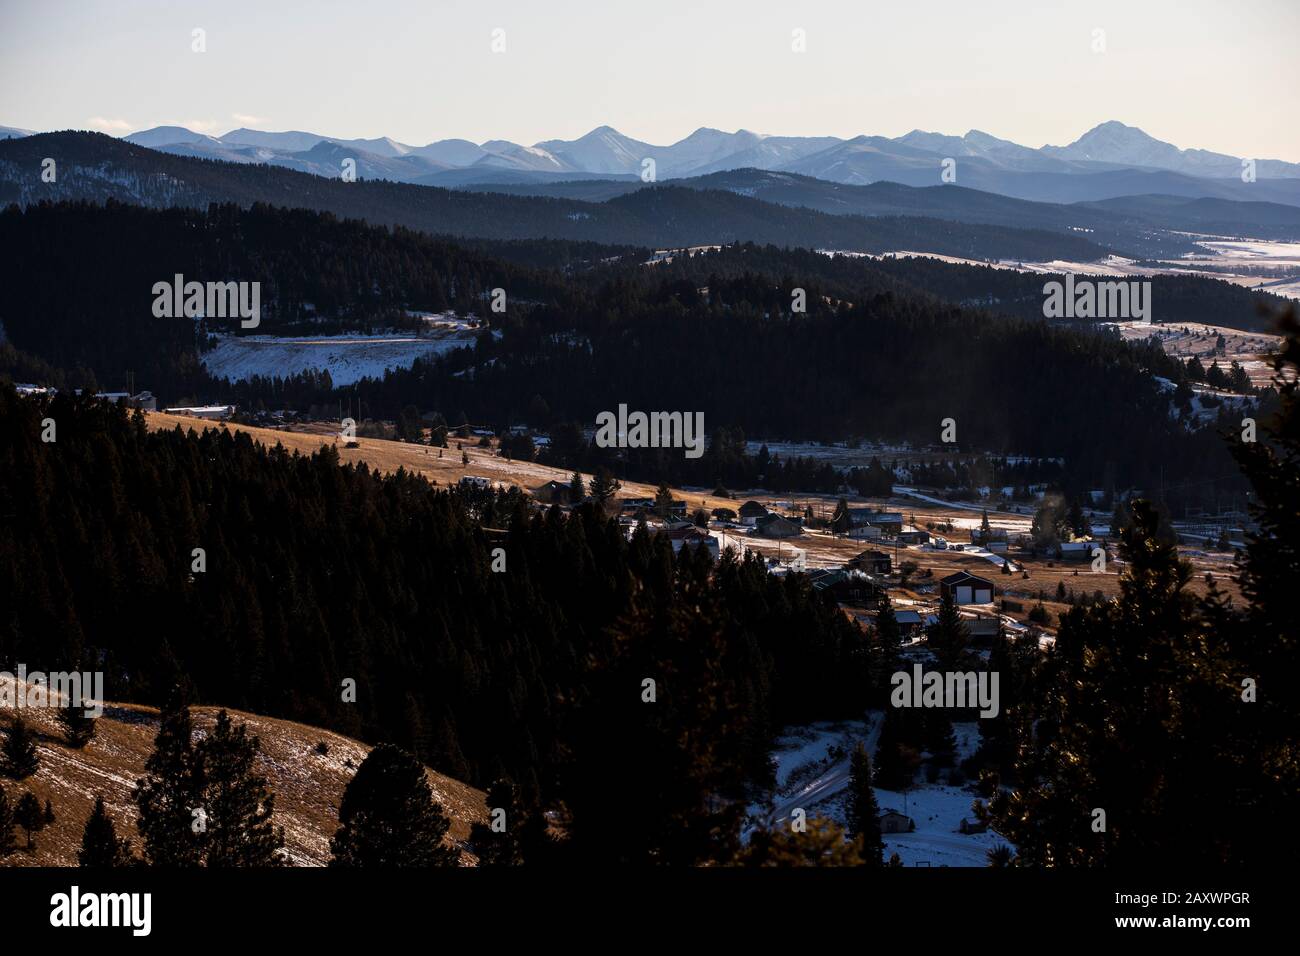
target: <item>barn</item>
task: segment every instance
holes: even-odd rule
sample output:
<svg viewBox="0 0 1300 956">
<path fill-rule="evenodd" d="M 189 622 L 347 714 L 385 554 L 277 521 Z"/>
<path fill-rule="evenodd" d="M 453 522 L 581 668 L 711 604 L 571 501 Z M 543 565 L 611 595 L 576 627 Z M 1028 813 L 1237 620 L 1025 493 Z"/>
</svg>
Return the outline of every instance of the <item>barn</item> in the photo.
<svg viewBox="0 0 1300 956">
<path fill-rule="evenodd" d="M 958 605 L 993 603 L 994 596 L 994 585 L 992 581 L 964 571 L 959 571 L 940 580 L 941 595 L 949 597 Z"/>
</svg>

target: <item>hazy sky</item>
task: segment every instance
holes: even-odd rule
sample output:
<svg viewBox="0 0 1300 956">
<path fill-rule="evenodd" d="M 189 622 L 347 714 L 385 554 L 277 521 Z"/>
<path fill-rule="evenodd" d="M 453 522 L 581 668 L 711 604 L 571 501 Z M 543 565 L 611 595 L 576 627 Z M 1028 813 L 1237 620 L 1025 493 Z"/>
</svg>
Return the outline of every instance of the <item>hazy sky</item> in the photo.
<svg viewBox="0 0 1300 956">
<path fill-rule="evenodd" d="M 671 143 L 701 126 L 798 135 L 902 134 L 914 128 L 959 134 L 973 127 L 1032 146 L 1067 143 L 1099 122 L 1116 118 L 1175 144 L 1255 157 L 1300 161 L 1300 0 L 1124 0 L 1120 2 L 887 0 L 716 0 L 633 2 L 622 0 L 365 0 L 169 2 L 162 0 L 0 0 L 0 124 L 34 129 L 95 128 L 118 134 L 172 122 L 217 134 L 232 128 L 301 129 L 341 138 L 386 136 L 417 145 L 445 137 L 503 138 L 528 144 L 547 138 L 572 138 L 604 123 L 649 143 Z M 194 28 L 206 30 L 206 53 L 191 52 Z M 806 31 L 806 53 L 791 50 L 795 29 Z M 505 52 L 492 52 L 493 30 L 504 30 Z M 1104 31 L 1104 52 L 1094 52 L 1096 30 Z"/>
</svg>

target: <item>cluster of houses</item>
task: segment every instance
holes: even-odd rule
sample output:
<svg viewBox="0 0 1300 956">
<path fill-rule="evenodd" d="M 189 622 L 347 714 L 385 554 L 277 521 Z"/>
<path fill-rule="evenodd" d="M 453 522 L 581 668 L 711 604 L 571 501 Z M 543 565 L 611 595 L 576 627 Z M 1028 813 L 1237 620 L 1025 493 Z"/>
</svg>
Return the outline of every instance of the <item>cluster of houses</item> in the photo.
<svg viewBox="0 0 1300 956">
<path fill-rule="evenodd" d="M 154 395 L 147 389 L 135 394 L 125 391 L 103 392 L 96 392 L 93 397 L 119 404 L 124 404 L 130 407 L 151 411 L 157 411 L 157 401 Z M 28 396 L 57 394 L 58 388 L 41 386 L 30 383 L 16 383 L 15 388 L 19 395 Z M 75 389 L 73 394 L 82 395 L 83 389 Z"/>
<path fill-rule="evenodd" d="M 996 588 L 992 580 L 961 570 L 946 576 L 938 581 L 940 597 L 950 598 L 956 605 L 973 644 L 977 646 L 991 642 L 1004 624 L 995 604 Z M 917 637 L 938 617 L 937 608 L 918 604 L 893 605 L 893 612 L 901 635 L 908 640 Z M 863 552 L 846 564 L 846 568 L 871 569 L 868 573 L 872 576 L 889 573 L 889 554 L 871 550 Z M 854 614 L 863 623 L 875 626 L 877 614 L 874 610 Z"/>
</svg>

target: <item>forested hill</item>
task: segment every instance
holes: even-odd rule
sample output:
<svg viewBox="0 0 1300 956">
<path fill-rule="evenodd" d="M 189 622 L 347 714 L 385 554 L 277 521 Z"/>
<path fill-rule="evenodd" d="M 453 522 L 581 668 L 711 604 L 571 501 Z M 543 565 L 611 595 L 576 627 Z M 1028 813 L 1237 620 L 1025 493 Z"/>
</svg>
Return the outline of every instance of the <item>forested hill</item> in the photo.
<svg viewBox="0 0 1300 956">
<path fill-rule="evenodd" d="M 381 323 L 402 308 L 474 310 L 491 321 L 495 335 L 481 334 L 474 345 L 364 385 L 366 414 L 394 419 L 408 409 L 503 426 L 524 422 L 542 430 L 568 421 L 590 426 L 598 412 L 619 406 L 703 411 L 710 428 L 737 428 L 761 437 L 824 440 L 865 439 L 932 444 L 945 417 L 957 418 L 959 448 L 1068 459 L 1078 481 L 1151 488 L 1163 470 L 1188 477 L 1230 473 L 1214 428 L 1179 420 L 1173 393 L 1162 390 L 1155 376 L 1182 383 L 1187 371 L 1156 347 L 1038 319 L 1004 319 L 982 309 L 955 306 L 917 290 L 952 267 L 920 261 L 879 262 L 746 245 L 662 264 L 596 267 L 574 276 L 517 267 L 419 235 L 344 222 L 314 212 L 228 206 L 198 211 L 59 205 L 0 213 L 0 312 L 12 349 L 0 353 L 0 375 L 55 364 L 77 385 L 77 368 L 91 369 L 107 385 L 120 387 L 128 370 L 167 404 L 183 398 L 296 408 L 335 404 L 344 396 L 316 377 L 232 385 L 211 380 L 199 364 L 204 341 L 191 320 L 153 317 L 152 285 L 179 272 L 202 280 L 255 279 L 263 282 L 264 331 L 303 327 L 297 304 L 316 303 L 322 331 Z M 506 313 L 490 313 L 483 298 L 495 286 L 507 291 Z M 790 312 L 795 288 L 805 292 L 807 312 Z"/>
<path fill-rule="evenodd" d="M 784 249 L 754 244 L 738 244 L 725 248 L 675 258 L 658 266 L 660 276 L 704 286 L 714 276 L 763 275 L 775 281 L 797 276 L 801 280 L 817 279 L 824 293 L 847 299 L 865 288 L 928 296 L 947 303 L 1031 319 L 1043 318 L 1044 283 L 1065 278 L 1063 274 L 1031 273 L 993 266 L 952 263 L 921 256 L 870 258 L 855 256 L 829 256 L 805 249 Z M 1252 331 L 1272 331 L 1274 318 L 1290 304 L 1288 300 L 1270 293 L 1251 290 L 1223 280 L 1191 275 L 1156 275 L 1139 279 L 1151 282 L 1151 322 L 1173 324 L 1197 322 Z M 602 272 L 646 284 L 661 281 L 621 261 L 603 267 Z M 1127 281 L 1124 277 L 1098 276 L 1099 281 Z"/>
<path fill-rule="evenodd" d="M 175 206 L 202 208 L 213 202 L 246 205 L 258 202 L 324 211 L 377 224 L 400 225 L 435 235 L 512 239 L 544 237 L 657 246 L 686 246 L 746 240 L 784 245 L 876 252 L 907 249 L 978 258 L 1095 260 L 1109 250 L 1085 239 L 1052 232 L 922 218 L 837 216 L 806 208 L 777 205 L 720 190 L 706 191 L 670 186 L 655 187 L 602 203 L 462 191 L 384 181 L 346 182 L 258 164 L 235 164 L 166 154 L 95 133 L 61 132 L 0 141 L 0 203 L 30 204 L 44 200 L 119 200 L 159 208 Z M 42 182 L 42 161 L 48 157 L 56 160 L 57 181 Z"/>
<path fill-rule="evenodd" d="M 155 318 L 153 284 L 181 274 L 186 280 L 260 282 L 261 321 L 256 334 L 323 333 L 402 327 L 407 311 L 487 312 L 486 299 L 494 288 L 508 289 L 510 297 L 561 305 L 573 296 L 557 273 L 530 269 L 401 228 L 388 230 L 309 211 L 266 207 L 151 210 L 110 201 L 107 205 L 57 204 L 0 211 L 0 321 L 12 346 L 65 370 L 91 369 L 104 385 L 121 385 L 126 371 L 166 400 L 201 393 L 208 384 L 196 355 L 208 332 L 239 330 L 239 320 Z"/>
<path fill-rule="evenodd" d="M 0 614 L 0 663 L 24 662 L 32 671 L 73 670 L 93 662 L 104 671 L 109 699 L 157 703 L 177 680 L 193 688 L 195 699 L 328 727 L 369 742 L 395 741 L 411 749 L 438 771 L 482 786 L 505 774 L 531 793 L 552 795 L 567 754 L 579 750 L 603 772 L 626 758 L 670 780 L 674 735 L 717 706 L 709 727 L 722 759 L 702 787 L 734 793 L 746 779 L 765 777 L 768 744 L 780 724 L 860 714 L 872 686 L 870 642 L 801 576 L 771 577 L 758 559 L 713 568 L 705 553 L 676 560 L 666 541 L 641 534 L 632 540 L 592 510 L 529 516 L 521 496 L 448 492 L 403 472 L 385 477 L 340 463 L 328 447 L 308 458 L 253 444 L 246 434 L 152 432 L 118 406 L 62 395 L 52 401 L 24 398 L 0 385 L 0 579 L 24 598 Z M 640 704 L 641 680 L 658 678 L 658 708 L 648 724 Z M 506 574 L 492 571 L 490 547 L 505 548 Z M 681 628 L 707 632 L 683 652 Z M 356 680 L 356 703 L 343 701 L 343 680 Z M 46 417 L 56 422 L 55 441 L 41 440 Z M 204 567 L 195 571 L 195 548 L 203 549 Z M 587 798 L 607 792 L 591 780 Z M 490 540 L 484 526 L 507 532 Z"/>
</svg>

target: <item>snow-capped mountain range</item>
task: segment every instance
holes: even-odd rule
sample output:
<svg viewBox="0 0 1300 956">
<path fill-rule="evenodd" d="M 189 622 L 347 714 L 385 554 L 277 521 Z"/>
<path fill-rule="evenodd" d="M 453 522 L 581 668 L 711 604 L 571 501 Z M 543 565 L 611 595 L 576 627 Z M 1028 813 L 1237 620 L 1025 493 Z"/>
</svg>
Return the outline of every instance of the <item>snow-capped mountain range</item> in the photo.
<svg viewBox="0 0 1300 956">
<path fill-rule="evenodd" d="M 217 137 L 174 126 L 157 127 L 125 136 L 130 143 L 177 154 L 240 163 L 263 163 L 326 176 L 337 176 L 344 159 L 354 159 L 358 177 L 454 187 L 491 183 L 512 184 L 600 178 L 639 179 L 651 159 L 658 181 L 750 168 L 799 174 L 837 183 L 862 185 L 886 180 L 916 186 L 940 184 L 945 160 L 954 159 L 957 184 L 1025 199 L 1065 202 L 1141 193 L 1241 198 L 1243 158 L 1197 149 L 1184 149 L 1156 139 L 1139 129 L 1112 120 L 1095 127 L 1067 146 L 1028 147 L 973 129 L 961 137 L 917 130 L 895 138 L 865 135 L 845 140 L 834 137 L 795 137 L 702 128 L 670 146 L 649 144 L 604 125 L 575 140 L 547 140 L 528 146 L 498 139 L 477 144 L 463 139 L 446 139 L 415 147 L 389 138 L 343 139 L 305 131 L 272 132 L 240 128 Z M 1289 202 L 1300 185 L 1300 163 L 1256 158 L 1253 172 L 1258 181 L 1273 181 L 1255 198 Z M 28 135 L 29 131 L 0 126 L 0 138 Z"/>
</svg>

